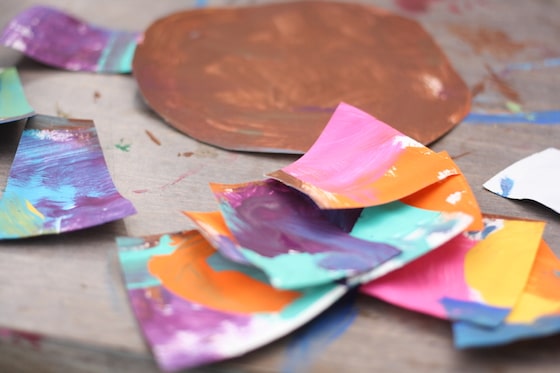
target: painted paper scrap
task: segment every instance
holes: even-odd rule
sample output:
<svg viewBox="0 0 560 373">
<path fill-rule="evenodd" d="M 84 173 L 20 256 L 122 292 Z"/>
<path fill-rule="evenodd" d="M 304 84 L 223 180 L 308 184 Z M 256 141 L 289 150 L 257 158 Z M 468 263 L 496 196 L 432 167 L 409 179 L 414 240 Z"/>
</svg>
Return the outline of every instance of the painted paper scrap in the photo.
<svg viewBox="0 0 560 373">
<path fill-rule="evenodd" d="M 349 282 L 353 284 L 369 282 L 399 268 L 437 248 L 461 234 L 472 222 L 472 217 L 460 212 L 449 213 L 437 211 L 433 211 L 417 208 L 398 201 L 364 209 L 350 232 L 351 236 L 374 242 L 381 242 L 395 246 L 401 251 L 400 255 L 393 257 L 367 272 L 358 276 Z"/>
<path fill-rule="evenodd" d="M 13 18 L 0 34 L 0 44 L 22 52 L 29 57 L 51 66 L 68 70 L 113 73 L 127 73 L 131 71 L 132 61 L 139 36 L 137 32 L 111 30 L 90 24 L 54 8 L 45 6 L 34 6 L 25 10 Z"/>
<path fill-rule="evenodd" d="M 38 115 L 28 120 L 21 137 L 9 175 L 5 192 L 0 201 L 0 239 L 10 239 L 66 232 L 90 227 L 123 218 L 137 212 L 132 204 L 118 193 L 109 174 L 93 122 L 88 120 L 74 120 Z"/>
<path fill-rule="evenodd" d="M 294 163 L 267 175 L 301 191 L 309 196 L 322 208 L 350 208 L 374 206 L 398 200 L 459 172 L 452 160 L 447 156 L 436 153 L 402 133 L 362 111 L 342 102 L 337 108 L 324 130 L 308 152 Z"/>
<path fill-rule="evenodd" d="M 462 212 L 471 216 L 473 221 L 467 230 L 480 230 L 483 228 L 482 215 L 479 205 L 466 179 L 461 172 L 431 185 L 411 195 L 401 199 L 401 202 L 420 208 L 437 211 L 448 212 Z M 448 153 L 440 153 L 444 156 Z"/>
<path fill-rule="evenodd" d="M 167 371 L 175 371 L 238 356 L 269 343 L 296 329 L 326 309 L 349 290 L 345 286 L 332 284 L 297 290 L 278 290 L 270 285 L 261 271 L 229 261 L 216 252 L 197 230 L 143 238 L 118 238 L 119 255 L 132 309 L 160 367 Z"/>
<path fill-rule="evenodd" d="M 273 285 L 279 288 L 298 288 L 322 284 L 370 270 L 391 258 L 400 254 L 400 250 L 394 246 L 387 243 L 368 241 L 353 237 L 331 222 L 307 196 L 275 180 L 269 179 L 264 181 L 233 185 L 211 184 L 212 189 L 220 204 L 220 208 L 227 225 L 239 243 L 243 256 L 268 274 Z"/>
<path fill-rule="evenodd" d="M 198 212 L 184 211 L 183 213 L 195 223 L 198 227 L 200 232 L 212 245 L 222 255 L 228 259 L 238 263 L 251 266 L 251 263 L 243 254 L 242 248 L 239 244 L 227 225 L 220 211 L 206 212 Z"/>
<path fill-rule="evenodd" d="M 548 336 L 560 332 L 560 278 L 560 261 L 545 241 L 541 241 L 534 264 L 526 286 L 518 301 L 511 312 L 503 323 L 493 328 L 482 327 L 466 322 L 456 322 L 453 326 L 454 339 L 455 345 L 459 348 L 488 347 L 506 344 L 523 339 Z"/>
<path fill-rule="evenodd" d="M 490 191 L 504 197 L 514 199 L 528 199 L 536 201 L 550 208 L 560 214 L 560 178 L 558 172 L 560 168 L 560 150 L 555 148 L 549 148 L 529 156 L 513 164 L 500 172 L 485 183 L 484 187 Z"/>
<path fill-rule="evenodd" d="M 431 252 L 402 268 L 364 285 L 361 290 L 365 293 L 402 307 L 444 319 L 463 320 L 486 326 L 495 326 L 500 324 L 517 302 L 527 282 L 539 245 L 544 228 L 545 222 L 511 220 L 498 218 L 485 218 L 485 229 L 478 232 L 466 233 L 457 237 L 438 249 Z"/>
<path fill-rule="evenodd" d="M 0 124 L 26 118 L 34 114 L 34 110 L 29 104 L 25 96 L 16 68 L 11 67 L 4 69 L 0 68 Z"/>
</svg>

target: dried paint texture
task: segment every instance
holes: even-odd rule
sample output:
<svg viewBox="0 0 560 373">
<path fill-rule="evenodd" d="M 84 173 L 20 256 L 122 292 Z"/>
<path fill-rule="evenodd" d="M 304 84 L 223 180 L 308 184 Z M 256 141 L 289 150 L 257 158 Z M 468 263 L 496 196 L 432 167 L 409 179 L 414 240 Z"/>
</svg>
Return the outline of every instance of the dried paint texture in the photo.
<svg viewBox="0 0 560 373">
<path fill-rule="evenodd" d="M 243 247 L 239 245 L 237 240 L 228 227 L 221 212 L 220 211 L 208 212 L 186 212 L 182 212 L 193 221 L 198 227 L 200 232 L 212 245 L 216 249 L 225 257 L 235 262 L 247 265 L 252 265 L 250 261 L 244 256 L 242 251 Z"/>
<path fill-rule="evenodd" d="M 458 174 L 459 170 L 449 156 L 436 153 L 384 123 L 355 107 L 342 103 L 338 107 L 320 136 L 308 152 L 294 163 L 267 175 L 293 187 L 308 195 L 322 208 L 352 208 L 379 205 L 394 201 L 410 195 L 449 176 Z"/>
<path fill-rule="evenodd" d="M 511 165 L 497 174 L 485 183 L 483 187 L 490 191 L 504 197 L 514 199 L 528 199 L 536 201 L 550 208 L 560 214 L 560 177 L 558 173 L 560 162 L 560 150 L 555 148 L 549 148 L 529 156 Z"/>
<path fill-rule="evenodd" d="M 539 245 L 544 227 L 544 222 L 534 222 L 498 219 L 486 219 L 484 229 L 478 233 L 464 234 L 402 268 L 365 285 L 361 289 L 364 293 L 380 298 L 396 305 L 444 319 L 463 320 L 482 325 L 494 327 L 502 322 L 517 302 L 528 280 Z"/>
<path fill-rule="evenodd" d="M 513 309 L 502 324 L 492 328 L 483 328 L 471 323 L 461 322 L 454 323 L 453 329 L 455 345 L 460 348 L 485 347 L 506 344 L 517 340 L 551 335 L 560 332 L 560 294 L 558 290 L 560 286 L 560 261 L 545 242 L 541 241 L 534 264 L 525 287 Z"/>
<path fill-rule="evenodd" d="M 16 69 L 12 67 L 4 69 L 0 68 L 0 124 L 26 118 L 34 114 L 34 110 L 29 104 L 26 98 Z"/>
<path fill-rule="evenodd" d="M 451 176 L 443 180 L 429 186 L 411 195 L 401 199 L 401 202 L 420 208 L 437 211 L 446 212 L 461 212 L 465 213 L 473 218 L 471 225 L 466 229 L 471 230 L 479 230 L 483 229 L 482 214 L 477 201 L 464 175 L 460 174 Z"/>
<path fill-rule="evenodd" d="M 418 208 L 397 201 L 387 204 L 364 209 L 350 232 L 351 236 L 370 241 L 381 242 L 395 246 L 401 251 L 400 255 L 396 256 L 367 272 L 353 279 L 352 283 L 364 283 L 380 277 L 405 265 L 439 247 L 460 234 L 472 223 L 472 217 L 460 212 L 447 213 L 438 211 L 431 211 Z"/>
<path fill-rule="evenodd" d="M 328 285 L 296 291 L 277 290 L 269 285 L 259 270 L 231 262 L 220 256 L 196 230 L 153 238 L 118 238 L 119 255 L 133 311 L 160 367 L 169 372 L 218 361 L 240 355 L 266 344 L 292 331 L 314 317 L 346 293 L 346 287 L 335 285 Z M 252 292 L 255 287 L 258 291 Z"/>
<path fill-rule="evenodd" d="M 470 92 L 431 37 L 417 22 L 365 5 L 333 2 L 304 1 L 218 9 L 201 9 L 176 13 L 157 21 L 149 27 L 135 54 L 133 72 L 142 94 L 150 106 L 174 127 L 198 140 L 224 148 L 247 151 L 302 153 L 309 149 L 340 101 L 347 101 L 385 121 L 407 135 L 424 144 L 432 142 L 447 132 L 468 113 L 470 106 Z"/>
<path fill-rule="evenodd" d="M 118 193 L 109 174 L 93 122 L 85 120 L 72 120 L 38 115 L 28 120 L 24 130 L 9 174 L 6 189 L 0 201 L 0 238 L 18 238 L 71 231 L 98 225 L 126 217 L 136 212 L 132 204 Z"/>
<path fill-rule="evenodd" d="M 400 253 L 396 247 L 386 243 L 362 240 L 351 236 L 339 227 L 329 221 L 326 215 L 305 195 L 274 180 L 235 185 L 224 185 L 212 184 L 213 191 L 220 203 L 220 209 L 229 228 L 239 244 L 244 257 L 267 273 L 275 287 L 284 288 L 301 288 L 329 282 L 370 270 Z"/>
<path fill-rule="evenodd" d="M 367 282 L 399 268 L 438 247 L 459 234 L 470 224 L 472 217 L 461 213 L 445 213 L 420 209 L 398 202 L 357 211 L 337 210 L 322 210 L 320 218 L 324 224 L 335 224 L 329 228 L 340 234 L 340 229 L 350 234 L 350 236 L 375 243 L 387 244 L 401 250 L 400 254 L 349 280 L 353 284 Z M 290 287 L 297 282 L 325 281 L 343 275 L 339 272 L 320 275 L 313 269 L 305 267 L 315 263 L 309 261 L 309 254 L 298 256 L 296 250 L 267 259 L 240 245 L 228 227 L 220 212 L 203 213 L 199 212 L 186 212 L 185 214 L 192 219 L 214 247 L 230 260 L 259 267 L 269 275 L 274 285 Z M 299 212 L 295 210 L 290 223 L 296 226 L 301 218 Z M 258 241 L 254 233 L 247 240 L 256 239 L 247 247 L 254 247 Z M 270 222 L 271 225 L 281 233 L 282 228 Z M 339 222 L 343 222 L 342 226 L 349 229 L 342 229 Z M 336 211 L 336 219 L 331 219 Z M 265 246 L 260 246 L 258 250 L 263 250 Z M 348 251 L 348 256 L 356 255 Z M 290 215 L 286 214 L 286 219 L 290 219 Z M 304 206 L 299 205 L 300 212 Z M 257 229 L 262 230 L 260 225 Z"/>
<path fill-rule="evenodd" d="M 36 60 L 51 66 L 68 70 L 119 73 L 126 73 L 131 71 L 132 59 L 136 46 L 139 33 L 126 31 L 116 31 L 92 25 L 56 9 L 45 6 L 33 6 L 20 13 L 10 21 L 0 35 L 0 44 L 15 49 Z"/>
</svg>

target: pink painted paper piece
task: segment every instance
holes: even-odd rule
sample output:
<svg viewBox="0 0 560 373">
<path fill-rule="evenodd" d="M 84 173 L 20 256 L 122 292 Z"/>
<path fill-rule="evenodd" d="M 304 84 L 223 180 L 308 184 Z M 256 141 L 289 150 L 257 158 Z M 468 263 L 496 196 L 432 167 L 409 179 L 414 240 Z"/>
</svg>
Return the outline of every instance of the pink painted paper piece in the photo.
<svg viewBox="0 0 560 373">
<path fill-rule="evenodd" d="M 379 205 L 398 200 L 459 172 L 453 161 L 444 155 L 436 153 L 414 140 L 368 114 L 348 104 L 341 103 L 336 110 L 318 139 L 308 152 L 291 165 L 267 175 L 301 191 L 309 196 L 322 208 L 355 208 Z"/>
</svg>

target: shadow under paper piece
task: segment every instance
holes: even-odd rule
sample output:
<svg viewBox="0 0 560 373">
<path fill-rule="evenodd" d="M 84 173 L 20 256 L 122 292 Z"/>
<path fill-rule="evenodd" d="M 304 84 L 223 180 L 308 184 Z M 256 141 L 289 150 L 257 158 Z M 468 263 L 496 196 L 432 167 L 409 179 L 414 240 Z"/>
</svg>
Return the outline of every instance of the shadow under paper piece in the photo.
<svg viewBox="0 0 560 373">
<path fill-rule="evenodd" d="M 22 52 L 27 56 L 52 67 L 69 70 L 111 73 L 131 73 L 133 56 L 140 34 L 137 32 L 112 30 L 92 25 L 52 7 L 38 5 L 29 8 L 15 16 L 8 24 L 0 34 L 0 44 Z"/>
<path fill-rule="evenodd" d="M 16 68 L 12 67 L 2 69 L 0 66 L 0 124 L 11 122 L 26 118 L 34 115 L 34 109 L 29 104 L 24 93 Z"/>
<path fill-rule="evenodd" d="M 109 174 L 93 122 L 89 120 L 66 119 L 41 115 L 37 115 L 28 120 L 22 134 L 9 175 L 6 188 L 0 200 L 0 239 L 13 239 L 48 234 L 54 234 L 87 228 L 123 218 L 137 212 L 132 204 L 118 193 Z"/>
<path fill-rule="evenodd" d="M 168 371 L 174 371 L 214 362 L 241 355 L 276 340 L 299 327 L 326 309 L 347 292 L 348 288 L 342 285 L 332 284 L 297 290 L 277 290 L 269 284 L 264 273 L 255 268 L 241 265 L 225 259 L 195 230 L 186 232 L 141 238 L 121 237 L 117 239 L 120 260 L 132 309 L 161 369 Z"/>
</svg>

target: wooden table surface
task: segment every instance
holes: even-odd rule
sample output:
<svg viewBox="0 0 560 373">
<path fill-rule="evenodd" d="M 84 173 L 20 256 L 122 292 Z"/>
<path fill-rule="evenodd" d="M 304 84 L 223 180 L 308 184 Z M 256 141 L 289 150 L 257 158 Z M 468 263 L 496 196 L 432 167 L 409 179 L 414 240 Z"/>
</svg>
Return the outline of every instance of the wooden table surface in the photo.
<svg viewBox="0 0 560 373">
<path fill-rule="evenodd" d="M 25 92 L 36 113 L 94 119 L 109 168 L 119 191 L 136 205 L 139 214 L 104 226 L 68 234 L 0 243 L 0 326 L 18 331 L 10 338 L 0 339 L 0 372 L 158 372 L 129 308 L 117 259 L 114 238 L 118 235 L 138 236 L 194 228 L 179 212 L 183 210 L 211 211 L 217 207 L 207 182 L 237 183 L 261 178 L 264 173 L 294 162 L 296 156 L 233 153 L 199 143 L 170 128 L 143 104 L 131 75 L 108 75 L 59 71 L 24 59 L 18 65 Z M 326 333 L 308 331 L 306 341 L 297 333 L 248 355 L 206 368 L 213 372 L 265 372 L 290 371 L 294 366 L 310 372 L 486 372 L 559 372 L 560 360 L 560 337 L 556 336 L 493 349 L 464 351 L 454 349 L 449 323 L 400 309 L 368 297 L 359 295 L 350 309 L 358 314 L 349 326 Z M 470 88 L 484 83 L 484 89 L 474 97 L 472 112 L 507 112 L 507 103 L 515 93 L 524 112 L 560 109 L 560 64 L 553 64 L 560 56 L 560 1 L 438 0 L 374 0 L 366 2 L 417 19 L 435 38 Z M 549 147 L 560 147 L 560 124 L 497 124 L 485 119 L 479 123 L 467 120 L 431 147 L 437 151 L 448 150 L 466 175 L 484 212 L 548 221 L 545 238 L 556 253 L 560 254 L 560 216 L 533 202 L 507 200 L 482 189 L 482 184 L 495 173 L 519 159 Z M 51 0 L 41 2 L 59 7 L 98 25 L 131 30 L 142 30 L 159 17 L 176 10 L 201 6 L 258 4 L 265 1 L 109 0 Z M 0 126 L 0 182 L 4 185 L 21 126 Z M 0 4 L 0 26 L 35 1 L 3 0 Z M 0 49 L 0 62 L 5 65 L 17 59 L 17 53 Z M 509 71 L 501 82 L 492 78 L 489 69 L 498 72 Z M 120 142 L 132 145 L 127 153 L 114 146 Z M 162 142 L 159 147 L 146 134 L 147 129 Z M 194 153 L 189 157 L 177 156 L 185 151 Z M 532 62 L 524 68 L 513 63 Z"/>
</svg>

